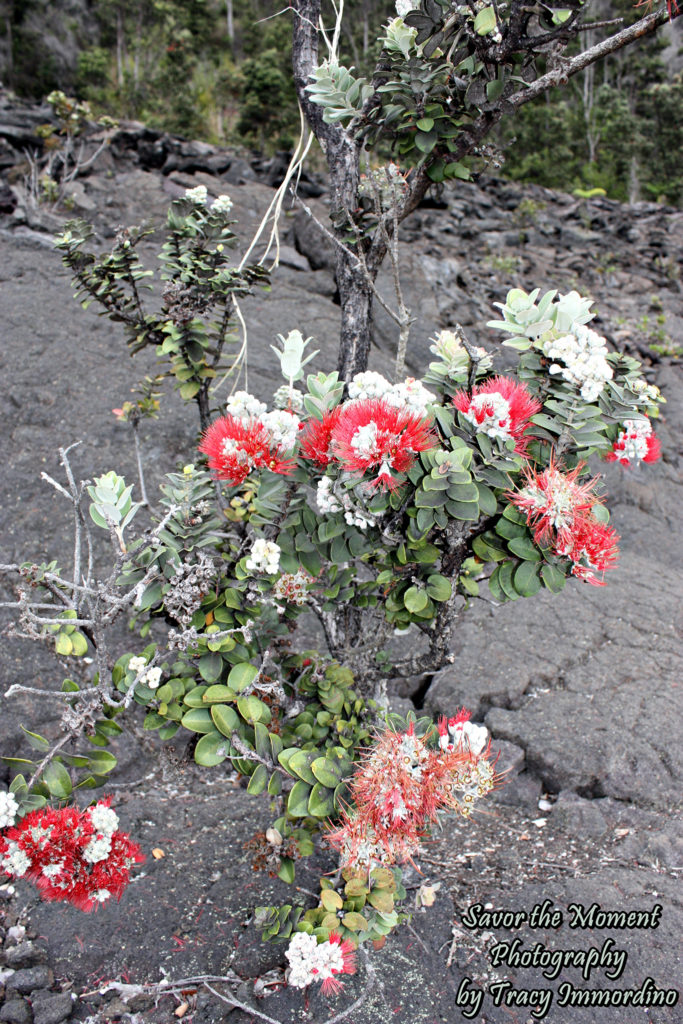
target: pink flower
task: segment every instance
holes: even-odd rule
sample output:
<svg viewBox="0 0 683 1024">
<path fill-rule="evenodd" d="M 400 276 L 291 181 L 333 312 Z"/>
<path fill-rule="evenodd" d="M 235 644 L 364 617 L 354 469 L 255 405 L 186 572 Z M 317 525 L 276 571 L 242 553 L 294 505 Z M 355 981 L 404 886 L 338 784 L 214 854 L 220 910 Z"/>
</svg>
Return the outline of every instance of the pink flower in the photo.
<svg viewBox="0 0 683 1024">
<path fill-rule="evenodd" d="M 343 987 L 343 983 L 336 975 L 343 974 L 354 974 L 356 970 L 356 951 L 353 944 L 349 939 L 342 941 L 340 933 L 332 932 L 329 937 L 330 954 L 328 968 L 331 973 L 322 983 L 321 990 L 324 994 L 331 994 L 336 995 Z"/>
<path fill-rule="evenodd" d="M 453 403 L 477 432 L 482 432 L 492 437 L 497 437 L 504 441 L 515 440 L 515 452 L 525 454 L 529 440 L 523 436 L 533 416 L 541 410 L 542 406 L 540 402 L 533 398 L 525 386 L 511 378 L 497 376 L 473 388 L 471 394 L 464 390 L 457 391 L 453 398 Z"/>
<path fill-rule="evenodd" d="M 203 436 L 198 450 L 207 455 L 209 467 L 218 479 L 227 480 L 233 486 L 241 484 L 253 469 L 268 469 L 277 474 L 286 475 L 291 473 L 295 465 L 294 460 L 283 458 L 269 430 L 257 420 L 242 420 L 230 415 L 221 417 L 209 426 Z"/>
<path fill-rule="evenodd" d="M 646 417 L 642 419 L 624 421 L 623 427 L 613 445 L 611 452 L 605 456 L 606 461 L 617 461 L 624 466 L 629 466 L 640 462 L 651 463 L 657 461 L 661 456 L 661 444 L 654 432 L 650 420 Z"/>
<path fill-rule="evenodd" d="M 92 911 L 112 897 L 119 899 L 130 880 L 130 871 L 133 865 L 145 859 L 139 848 L 127 835 L 116 828 L 119 819 L 109 808 L 109 801 L 105 799 L 92 807 L 80 812 L 76 807 L 46 808 L 28 813 L 17 825 L 6 830 L 0 838 L 0 866 L 6 874 L 27 877 L 37 885 L 44 899 L 71 903 L 83 911 Z"/>
<path fill-rule="evenodd" d="M 572 562 L 572 574 L 578 578 L 593 585 L 604 586 L 604 579 L 597 579 L 596 573 L 603 574 L 614 566 L 618 559 L 618 544 L 619 537 L 614 529 L 592 518 L 580 522 L 576 530 L 572 533 L 570 545 L 564 550 L 558 549 L 556 553 L 566 555 Z"/>
<path fill-rule="evenodd" d="M 332 438 L 332 432 L 338 421 L 342 409 L 340 405 L 330 412 L 324 414 L 322 420 L 310 419 L 303 428 L 300 438 L 300 453 L 302 457 L 313 461 L 322 467 L 326 467 L 334 459 L 330 449 Z"/>
<path fill-rule="evenodd" d="M 340 826 L 328 833 L 327 840 L 339 851 L 341 865 L 368 867 L 375 863 L 386 864 L 412 862 L 440 809 L 452 809 L 468 816 L 475 798 L 490 791 L 495 782 L 493 770 L 487 759 L 488 753 L 480 733 L 488 738 L 487 730 L 469 723 L 469 712 L 463 711 L 451 719 L 441 718 L 437 724 L 438 742 L 436 748 L 431 745 L 431 733 L 424 737 L 416 736 L 413 725 L 401 734 L 388 729 L 379 735 L 356 769 L 349 786 L 354 807 L 343 814 Z"/>
<path fill-rule="evenodd" d="M 527 485 L 519 491 L 507 495 L 513 505 L 526 514 L 528 524 L 534 528 L 534 540 L 550 549 L 557 556 L 567 558 L 572 562 L 572 574 L 578 578 L 595 585 L 604 585 L 604 580 L 597 579 L 596 572 L 603 574 L 615 565 L 618 555 L 618 536 L 612 528 L 599 521 L 592 511 L 601 504 L 594 492 L 595 478 L 579 485 L 577 478 L 583 467 L 583 463 L 565 475 L 552 464 L 540 474 L 529 468 L 526 474 Z"/>
<path fill-rule="evenodd" d="M 394 406 L 381 399 L 368 399 L 349 402 L 343 406 L 338 421 L 331 431 L 331 452 L 345 471 L 362 473 L 377 470 L 377 476 L 369 485 L 373 488 L 381 487 L 393 490 L 399 484 L 392 472 L 403 473 L 410 469 L 418 453 L 434 446 L 438 442 L 428 418 Z"/>
<path fill-rule="evenodd" d="M 539 473 L 529 466 L 525 473 L 526 485 L 516 492 L 508 492 L 506 496 L 514 506 L 526 515 L 528 525 L 533 526 L 535 542 L 542 545 L 549 544 L 557 537 L 563 545 L 569 537 L 576 524 L 590 515 L 591 509 L 600 502 L 594 493 L 596 478 L 583 483 L 578 483 L 578 477 L 585 464 L 581 463 L 572 472 L 564 473 L 552 463 Z"/>
</svg>

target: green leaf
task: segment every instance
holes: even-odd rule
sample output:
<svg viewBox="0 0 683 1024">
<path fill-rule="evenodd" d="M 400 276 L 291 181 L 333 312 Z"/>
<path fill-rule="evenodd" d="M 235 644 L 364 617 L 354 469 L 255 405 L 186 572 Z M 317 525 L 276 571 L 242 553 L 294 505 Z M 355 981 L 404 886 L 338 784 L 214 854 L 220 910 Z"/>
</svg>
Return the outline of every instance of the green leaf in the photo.
<svg viewBox="0 0 683 1024">
<path fill-rule="evenodd" d="M 537 567 L 530 562 L 524 562 L 517 567 L 514 573 L 513 582 L 516 591 L 524 597 L 529 597 L 533 596 L 539 592 L 541 588 L 541 581 L 539 577 Z"/>
<path fill-rule="evenodd" d="M 216 684 L 207 687 L 202 695 L 202 704 L 224 703 L 230 700 L 234 700 L 235 696 L 234 691 L 225 685 L 221 684 Z"/>
<path fill-rule="evenodd" d="M 216 731 L 202 735 L 195 748 L 194 759 L 197 764 L 204 767 L 214 767 L 226 760 L 227 754 L 226 748 L 228 744 L 224 735 Z"/>
<path fill-rule="evenodd" d="M 238 699 L 237 704 L 239 712 L 246 721 L 251 722 L 260 722 L 266 725 L 270 723 L 272 716 L 270 710 L 266 704 L 254 695 L 249 696 Z"/>
<path fill-rule="evenodd" d="M 449 580 L 445 577 L 439 574 L 433 574 L 428 577 L 427 582 L 426 592 L 434 601 L 441 602 L 447 601 L 452 596 L 452 586 Z"/>
<path fill-rule="evenodd" d="M 508 600 L 517 600 L 520 595 L 515 588 L 512 581 L 513 573 L 515 566 L 511 561 L 506 561 L 499 567 L 498 574 L 498 581 L 503 592 Z"/>
<path fill-rule="evenodd" d="M 235 665 L 230 671 L 227 682 L 229 687 L 235 692 L 241 692 L 253 683 L 259 671 L 257 667 L 247 662 Z"/>
<path fill-rule="evenodd" d="M 294 786 L 290 792 L 287 803 L 287 811 L 292 817 L 299 818 L 307 817 L 309 813 L 308 808 L 308 803 L 312 787 L 300 779 Z"/>
<path fill-rule="evenodd" d="M 315 783 L 309 799 L 308 810 L 311 815 L 318 818 L 327 818 L 334 814 L 334 795 L 332 790 L 324 786 L 320 783 Z"/>
<path fill-rule="evenodd" d="M 87 654 L 88 648 L 88 643 L 86 637 L 79 632 L 74 632 L 70 637 L 73 649 L 71 653 L 75 656 L 81 657 Z"/>
<path fill-rule="evenodd" d="M 268 771 L 265 765 L 259 763 L 250 778 L 247 787 L 247 792 L 253 795 L 258 795 L 266 789 L 268 782 Z"/>
<path fill-rule="evenodd" d="M 56 638 L 55 647 L 56 653 L 63 656 L 69 656 L 73 650 L 73 645 L 70 636 L 63 632 L 60 632 Z"/>
<path fill-rule="evenodd" d="M 325 786 L 333 789 L 337 786 L 340 780 L 340 774 L 336 766 L 325 757 L 317 757 L 310 765 L 312 773 L 317 781 L 321 783 Z"/>
<path fill-rule="evenodd" d="M 486 88 L 487 100 L 492 103 L 496 101 L 502 94 L 505 84 L 504 79 L 494 79 L 486 83 Z"/>
<path fill-rule="evenodd" d="M 558 593 L 564 588 L 566 581 L 565 575 L 553 565 L 546 563 L 541 568 L 541 576 L 546 587 L 553 593 Z"/>
<path fill-rule="evenodd" d="M 542 559 L 541 553 L 531 539 L 527 536 L 513 537 L 508 544 L 509 549 L 516 555 L 524 560 L 536 562 Z"/>
<path fill-rule="evenodd" d="M 213 683 L 220 677 L 223 665 L 223 661 L 219 653 L 207 653 L 198 659 L 197 666 L 201 677 L 208 683 Z"/>
<path fill-rule="evenodd" d="M 104 750 L 98 750 L 89 755 L 91 769 L 95 774 L 100 775 L 109 774 L 117 765 L 117 759 L 111 752 Z"/>
<path fill-rule="evenodd" d="M 413 586 L 407 589 L 403 597 L 404 604 L 408 611 L 413 614 L 417 614 L 423 611 L 427 608 L 429 601 L 426 591 L 415 586 Z"/>
<path fill-rule="evenodd" d="M 434 125 L 434 120 L 429 117 L 424 117 L 416 122 L 416 126 L 419 130 L 427 133 L 431 131 Z"/>
<path fill-rule="evenodd" d="M 69 773 L 65 767 L 61 762 L 54 760 L 47 766 L 42 774 L 42 779 L 49 790 L 51 795 L 57 799 L 64 800 L 68 798 L 72 791 L 72 785 Z"/>
<path fill-rule="evenodd" d="M 368 930 L 369 926 L 368 921 L 360 914 L 356 912 L 351 912 L 344 915 L 342 919 L 342 923 L 345 927 L 354 932 L 364 931 Z"/>
<path fill-rule="evenodd" d="M 318 758 L 318 751 L 307 751 L 299 750 L 288 759 L 287 771 L 296 775 L 301 779 L 313 787 L 316 783 L 316 777 L 311 768 L 312 762 Z M 335 780 L 335 785 L 338 780 Z"/>
<path fill-rule="evenodd" d="M 474 30 L 477 34 L 482 36 L 488 34 L 496 28 L 496 21 L 495 12 L 493 7 L 487 7 L 480 11 L 477 15 L 474 21 Z"/>
<path fill-rule="evenodd" d="M 199 733 L 209 733 L 213 731 L 214 727 L 213 719 L 209 710 L 205 708 L 193 708 L 184 715 L 181 720 L 181 724 L 186 728 L 191 731 Z"/>
<path fill-rule="evenodd" d="M 278 872 L 278 877 L 288 884 L 293 884 L 295 877 L 295 863 L 291 858 L 283 857 L 280 861 L 280 866 Z"/>
</svg>

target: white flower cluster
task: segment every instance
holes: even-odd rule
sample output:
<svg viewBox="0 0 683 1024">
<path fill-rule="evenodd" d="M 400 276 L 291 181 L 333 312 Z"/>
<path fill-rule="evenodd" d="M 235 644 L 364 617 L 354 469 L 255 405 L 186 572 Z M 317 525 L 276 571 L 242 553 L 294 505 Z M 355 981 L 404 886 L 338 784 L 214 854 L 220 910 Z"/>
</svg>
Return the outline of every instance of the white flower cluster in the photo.
<svg viewBox="0 0 683 1024">
<path fill-rule="evenodd" d="M 362 458 L 371 458 L 377 454 L 377 434 L 378 430 L 376 421 L 372 420 L 365 425 L 358 427 L 351 439 L 351 446 L 358 455 Z"/>
<path fill-rule="evenodd" d="M 31 862 L 28 856 L 19 846 L 17 842 L 11 840 L 7 842 L 7 847 L 4 856 L 0 862 L 0 867 L 5 873 L 14 875 L 16 877 L 23 877 L 30 866 Z"/>
<path fill-rule="evenodd" d="M 83 859 L 91 863 L 97 863 L 107 858 L 111 850 L 111 843 L 112 837 L 118 826 L 119 819 L 115 812 L 104 803 L 97 803 L 89 812 L 90 821 L 95 831 L 95 834 L 83 851 Z"/>
<path fill-rule="evenodd" d="M 272 435 L 273 441 L 282 452 L 287 452 L 294 448 L 298 437 L 300 422 L 300 418 L 295 414 L 286 410 L 278 409 L 271 412 L 265 412 L 259 419 Z"/>
<path fill-rule="evenodd" d="M 290 986 L 304 989 L 314 981 L 323 982 L 337 974 L 344 972 L 344 959 L 340 944 L 327 941 L 319 944 L 315 936 L 300 932 L 294 934 L 285 955 L 290 964 L 287 981 Z"/>
<path fill-rule="evenodd" d="M 242 420 L 253 418 L 259 418 L 266 410 L 266 405 L 249 393 L 241 390 L 236 392 L 229 397 L 226 406 L 226 410 L 227 414 Z"/>
<path fill-rule="evenodd" d="M 396 0 L 395 6 L 397 14 L 399 17 L 403 18 L 412 11 L 416 9 L 415 3 L 411 0 Z"/>
<path fill-rule="evenodd" d="M 128 663 L 128 670 L 137 676 L 144 672 L 139 681 L 151 689 L 155 689 L 159 686 L 162 674 L 162 668 L 154 666 L 145 671 L 147 663 L 145 658 L 140 656 L 133 656 Z"/>
<path fill-rule="evenodd" d="M 474 396 L 471 400 L 468 410 L 463 413 L 464 418 L 473 425 L 476 431 L 484 433 L 491 437 L 507 440 L 512 439 L 509 402 L 500 393 L 492 392 Z"/>
<path fill-rule="evenodd" d="M 348 390 L 349 398 L 353 400 L 358 399 L 364 400 L 371 399 L 383 399 L 390 390 L 392 386 L 388 380 L 380 373 L 373 371 L 365 371 L 355 375 L 348 386 Z"/>
<path fill-rule="evenodd" d="M 350 496 L 346 493 L 339 497 L 333 492 L 333 480 L 327 476 L 321 478 L 317 486 L 316 501 L 318 509 L 324 516 L 344 510 L 344 518 L 348 525 L 353 525 L 363 530 L 370 526 L 374 526 L 377 518 L 372 514 L 354 504 Z"/>
<path fill-rule="evenodd" d="M 317 485 L 316 500 L 318 509 L 323 515 L 335 513 L 342 510 L 342 504 L 334 493 L 333 488 L 333 480 L 329 477 L 323 476 Z"/>
<path fill-rule="evenodd" d="M 436 396 L 423 386 L 421 382 L 413 378 L 407 378 L 404 382 L 393 385 L 385 397 L 389 404 L 398 407 L 406 407 L 412 412 L 423 415 L 427 412 L 428 405 L 437 401 Z"/>
<path fill-rule="evenodd" d="M 208 197 L 208 191 L 205 185 L 199 185 L 194 188 L 189 188 L 185 190 L 185 198 L 198 206 L 203 206 L 206 204 Z"/>
<path fill-rule="evenodd" d="M 263 538 L 258 538 L 254 543 L 250 556 L 247 560 L 246 565 L 247 570 L 251 572 L 264 572 L 269 575 L 273 575 L 278 572 L 280 559 L 281 549 L 276 543 L 267 541 Z"/>
<path fill-rule="evenodd" d="M 579 387 L 581 396 L 587 402 L 593 402 L 604 389 L 605 382 L 613 377 L 613 372 L 606 358 L 608 352 L 605 339 L 583 324 L 573 324 L 570 333 L 558 339 L 547 341 L 542 346 L 544 354 L 557 362 L 553 362 L 550 367 L 550 374 L 559 374 L 567 381 Z"/>
<path fill-rule="evenodd" d="M 639 462 L 647 456 L 648 452 L 647 440 L 654 433 L 650 420 L 642 419 L 635 420 L 629 419 L 623 422 L 622 429 L 618 436 L 616 443 L 619 448 L 619 459 L 626 459 L 630 462 Z"/>
<path fill-rule="evenodd" d="M 440 736 L 439 742 L 441 749 L 449 751 L 455 749 L 463 749 L 468 750 L 476 756 L 483 751 L 488 742 L 489 734 L 487 728 L 482 725 L 477 725 L 469 721 L 459 721 L 452 726 L 448 724 L 448 733 Z"/>
<path fill-rule="evenodd" d="M 15 823 L 16 813 L 18 810 L 18 803 L 13 793 L 10 792 L 0 791 L 0 829 L 11 826 Z"/>
<path fill-rule="evenodd" d="M 304 570 L 300 569 L 294 574 L 283 574 L 276 582 L 273 589 L 273 594 L 276 599 L 294 604 L 298 606 L 303 606 L 306 602 L 308 598 L 308 592 L 307 587 L 312 581 L 312 577 Z"/>
<path fill-rule="evenodd" d="M 349 385 L 349 398 L 366 400 L 371 399 L 382 399 L 394 407 L 406 407 L 412 412 L 424 415 L 429 404 L 437 401 L 436 396 L 414 378 L 410 377 L 403 382 L 392 385 L 383 375 L 373 371 L 366 371 L 355 375 Z"/>
<path fill-rule="evenodd" d="M 227 215 L 231 211 L 233 204 L 232 200 L 228 194 L 220 194 L 215 200 L 212 205 L 211 210 L 214 213 Z"/>
<path fill-rule="evenodd" d="M 303 393 L 298 389 L 283 383 L 274 393 L 273 398 L 273 403 L 277 409 L 287 409 L 299 413 L 304 409 L 304 398 Z"/>
</svg>

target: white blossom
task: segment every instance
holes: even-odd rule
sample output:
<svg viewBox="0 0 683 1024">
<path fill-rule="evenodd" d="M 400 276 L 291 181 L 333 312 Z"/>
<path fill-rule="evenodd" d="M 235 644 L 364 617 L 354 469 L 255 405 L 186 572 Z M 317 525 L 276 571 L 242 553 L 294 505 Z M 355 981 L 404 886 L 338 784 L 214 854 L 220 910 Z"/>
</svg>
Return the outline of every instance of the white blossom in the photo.
<svg viewBox="0 0 683 1024">
<path fill-rule="evenodd" d="M 267 541 L 263 538 L 258 538 L 254 543 L 250 556 L 247 560 L 246 565 L 247 570 L 251 572 L 257 572 L 262 571 L 269 575 L 273 575 L 278 573 L 281 550 L 279 546 L 274 542 Z"/>
<path fill-rule="evenodd" d="M 13 825 L 15 823 L 16 815 L 19 806 L 14 794 L 10 792 L 0 791 L 0 829 Z"/>
<path fill-rule="evenodd" d="M 50 879 L 51 879 L 59 875 L 64 870 L 64 860 L 61 861 L 50 863 L 46 865 L 42 868 L 41 874 Z"/>
<path fill-rule="evenodd" d="M 351 445 L 358 455 L 363 458 L 369 458 L 377 453 L 377 423 L 372 419 L 368 424 L 358 427 L 351 440 Z"/>
<path fill-rule="evenodd" d="M 365 371 L 355 375 L 349 384 L 348 389 L 350 399 L 381 399 L 391 390 L 392 386 L 388 380 L 381 374 L 374 371 Z"/>
<path fill-rule="evenodd" d="M 400 18 L 403 18 L 412 11 L 416 9 L 416 6 L 413 0 L 396 0 L 395 6 L 397 14 Z"/>
<path fill-rule="evenodd" d="M 307 587 L 312 581 L 313 577 L 303 569 L 299 569 L 295 574 L 282 574 L 273 587 L 273 594 L 276 599 L 294 604 L 298 606 L 303 606 L 306 602 L 308 598 L 308 592 Z"/>
<path fill-rule="evenodd" d="M 512 438 L 510 410 L 510 403 L 499 392 L 490 392 L 473 396 L 467 411 L 463 413 L 464 418 L 473 425 L 476 430 L 495 438 L 499 438 L 505 441 Z"/>
<path fill-rule="evenodd" d="M 98 863 L 106 859 L 111 851 L 111 835 L 99 834 L 92 838 L 83 851 L 82 858 L 86 861 L 92 863 Z"/>
<path fill-rule="evenodd" d="M 159 667 L 151 667 L 142 678 L 142 682 L 151 689 L 155 689 L 159 686 L 162 674 L 162 669 Z"/>
<path fill-rule="evenodd" d="M 208 196 L 208 191 L 205 185 L 199 185 L 194 188 L 189 188 L 185 190 L 185 198 L 198 206 L 203 206 L 206 204 Z"/>
<path fill-rule="evenodd" d="M 277 409 L 261 416 L 261 423 L 269 430 L 276 445 L 283 452 L 289 451 L 295 446 L 298 436 L 301 419 L 295 414 L 286 410 Z"/>
<path fill-rule="evenodd" d="M 110 891 L 105 888 L 94 891 L 92 894 L 92 898 L 95 902 L 102 903 L 106 902 L 112 895 Z"/>
<path fill-rule="evenodd" d="M 226 410 L 227 414 L 242 420 L 244 419 L 259 418 L 266 410 L 267 406 L 252 395 L 246 391 L 240 390 L 231 395 L 228 400 L 226 406 Z"/>
<path fill-rule="evenodd" d="M 584 325 L 574 323 L 570 334 L 543 343 L 543 352 L 549 358 L 556 361 L 550 365 L 550 374 L 557 375 L 580 388 L 581 397 L 588 402 L 594 401 L 604 389 L 605 382 L 613 377 L 613 372 L 606 358 L 608 350 L 605 339 Z"/>
<path fill-rule="evenodd" d="M 385 400 L 391 405 L 397 407 L 406 407 L 409 411 L 422 415 L 426 415 L 428 405 L 437 401 L 436 396 L 422 385 L 422 383 L 414 378 L 407 378 L 404 382 L 393 385 L 385 396 Z"/>
<path fill-rule="evenodd" d="M 211 209 L 212 213 L 227 214 L 231 211 L 233 204 L 232 200 L 228 194 L 220 194 L 215 200 L 212 205 Z"/>
<path fill-rule="evenodd" d="M 331 478 L 323 476 L 317 485 L 316 502 L 319 511 L 324 515 L 341 511 L 342 505 L 333 492 L 333 482 Z"/>
<path fill-rule="evenodd" d="M 136 675 L 145 670 L 147 663 L 145 657 L 135 656 L 128 661 L 128 670 Z"/>
<path fill-rule="evenodd" d="M 8 841 L 6 850 L 3 858 L 0 862 L 0 868 L 9 874 L 22 878 L 30 866 L 31 862 L 28 856 L 19 846 L 14 840 Z"/>
<path fill-rule="evenodd" d="M 644 459 L 648 454 L 648 438 L 653 434 L 653 427 L 648 419 L 628 419 L 623 422 L 621 430 L 614 445 L 619 447 L 619 458 L 631 462 L 638 462 Z"/>
<path fill-rule="evenodd" d="M 96 832 L 110 835 L 114 833 L 118 827 L 119 821 L 118 815 L 108 806 L 104 803 L 100 802 L 89 810 L 89 815 L 91 823 Z"/>
</svg>

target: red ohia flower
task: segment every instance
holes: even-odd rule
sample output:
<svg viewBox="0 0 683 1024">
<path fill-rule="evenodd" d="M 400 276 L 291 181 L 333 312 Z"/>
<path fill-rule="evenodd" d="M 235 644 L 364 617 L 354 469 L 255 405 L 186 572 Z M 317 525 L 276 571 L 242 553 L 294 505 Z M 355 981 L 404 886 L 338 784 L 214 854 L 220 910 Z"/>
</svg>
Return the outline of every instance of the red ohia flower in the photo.
<svg viewBox="0 0 683 1024">
<path fill-rule="evenodd" d="M 635 420 L 625 420 L 618 436 L 613 445 L 612 450 L 605 457 L 606 461 L 617 461 L 624 466 L 636 465 L 641 461 L 648 463 L 656 462 L 661 456 L 661 444 L 654 432 L 650 420 L 646 418 Z"/>
<path fill-rule="evenodd" d="M 215 421 L 206 429 L 198 450 L 207 455 L 209 467 L 218 479 L 229 481 L 233 486 L 241 484 L 253 469 L 268 469 L 283 476 L 291 473 L 295 465 L 294 460 L 283 458 L 270 433 L 264 425 L 255 420 L 244 421 L 228 414 Z"/>
<path fill-rule="evenodd" d="M 593 585 L 604 586 L 604 579 L 597 578 L 596 573 L 603 574 L 614 566 L 618 559 L 618 535 L 614 529 L 594 519 L 590 518 L 579 523 L 572 535 L 570 544 L 566 550 L 557 549 L 557 553 L 566 555 L 572 562 L 572 574 L 578 578 Z"/>
<path fill-rule="evenodd" d="M 322 420 L 310 419 L 303 429 L 300 436 L 300 453 L 302 457 L 313 461 L 322 467 L 326 467 L 333 459 L 333 455 L 330 450 L 332 432 L 338 421 L 342 407 L 338 406 L 333 410 L 324 414 Z"/>
<path fill-rule="evenodd" d="M 514 506 L 526 515 L 528 524 L 534 528 L 534 542 L 544 545 L 552 543 L 556 538 L 563 547 L 577 524 L 590 516 L 592 508 L 600 502 L 594 492 L 595 478 L 583 483 L 578 483 L 578 477 L 585 464 L 581 463 L 571 472 L 563 473 L 552 463 L 539 473 L 529 466 L 525 472 L 526 485 L 516 492 L 508 492 L 506 496 Z"/>
<path fill-rule="evenodd" d="M 329 962 L 328 966 L 331 973 L 322 983 L 321 990 L 324 994 L 336 995 L 344 988 L 343 982 L 336 976 L 342 974 L 354 974 L 356 970 L 356 949 L 350 940 L 343 940 L 338 932 L 331 932 L 329 938 Z"/>
<path fill-rule="evenodd" d="M 529 440 L 523 436 L 529 424 L 531 417 L 540 411 L 542 407 L 541 403 L 532 397 L 526 387 L 513 379 L 502 376 L 498 376 L 474 387 L 471 394 L 464 390 L 457 391 L 453 398 L 453 403 L 477 432 L 482 432 L 505 441 L 514 440 L 516 453 L 525 454 Z"/>
<path fill-rule="evenodd" d="M 369 486 L 395 489 L 398 483 L 391 472 L 404 473 L 413 465 L 416 454 L 433 446 L 438 442 L 428 418 L 411 412 L 407 409 L 393 406 L 382 400 L 370 399 L 348 402 L 342 409 L 337 423 L 331 431 L 331 449 L 335 458 L 346 471 L 363 473 L 377 469 L 379 473 Z"/>
</svg>

